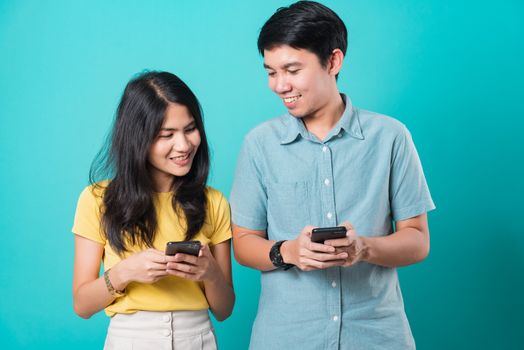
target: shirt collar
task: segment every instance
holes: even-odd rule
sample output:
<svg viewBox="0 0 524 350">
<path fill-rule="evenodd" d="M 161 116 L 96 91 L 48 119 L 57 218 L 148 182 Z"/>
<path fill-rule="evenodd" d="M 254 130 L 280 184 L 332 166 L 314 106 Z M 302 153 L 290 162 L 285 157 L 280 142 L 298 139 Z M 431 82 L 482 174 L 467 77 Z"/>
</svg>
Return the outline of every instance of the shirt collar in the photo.
<svg viewBox="0 0 524 350">
<path fill-rule="evenodd" d="M 345 103 L 345 109 L 340 119 L 327 136 L 325 142 L 336 136 L 342 136 L 342 131 L 348 134 L 348 135 L 357 139 L 363 140 L 364 138 L 358 117 L 358 113 L 354 109 L 350 99 L 344 94 L 340 94 Z M 282 145 L 289 144 L 296 140 L 299 135 L 303 138 L 307 138 L 308 132 L 301 118 L 297 118 L 288 113 L 284 117 L 285 126 L 287 131 L 282 139 L 281 143 Z"/>
</svg>

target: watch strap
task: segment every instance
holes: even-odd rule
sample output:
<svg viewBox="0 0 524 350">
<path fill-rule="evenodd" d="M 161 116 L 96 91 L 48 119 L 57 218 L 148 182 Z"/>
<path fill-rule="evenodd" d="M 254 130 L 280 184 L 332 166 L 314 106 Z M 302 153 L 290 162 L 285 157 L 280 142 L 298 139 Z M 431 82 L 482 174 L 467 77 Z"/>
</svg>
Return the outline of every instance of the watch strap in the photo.
<svg viewBox="0 0 524 350">
<path fill-rule="evenodd" d="M 293 264 L 289 264 L 284 262 L 280 251 L 281 245 L 287 240 L 280 240 L 282 241 L 278 241 L 271 247 L 269 255 L 270 259 L 272 263 L 275 267 L 280 268 L 284 270 L 287 270 L 295 266 Z"/>
</svg>

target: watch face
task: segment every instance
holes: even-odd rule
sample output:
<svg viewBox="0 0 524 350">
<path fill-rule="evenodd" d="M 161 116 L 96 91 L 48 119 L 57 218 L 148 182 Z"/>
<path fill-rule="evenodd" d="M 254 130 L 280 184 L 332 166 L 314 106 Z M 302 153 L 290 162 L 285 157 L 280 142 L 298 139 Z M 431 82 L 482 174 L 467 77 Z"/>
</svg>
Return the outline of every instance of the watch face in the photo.
<svg viewBox="0 0 524 350">
<path fill-rule="evenodd" d="M 274 266 L 279 267 L 279 264 L 283 263 L 280 255 L 280 247 L 281 243 L 280 242 L 276 242 L 271 248 L 270 253 L 270 259 Z"/>
</svg>

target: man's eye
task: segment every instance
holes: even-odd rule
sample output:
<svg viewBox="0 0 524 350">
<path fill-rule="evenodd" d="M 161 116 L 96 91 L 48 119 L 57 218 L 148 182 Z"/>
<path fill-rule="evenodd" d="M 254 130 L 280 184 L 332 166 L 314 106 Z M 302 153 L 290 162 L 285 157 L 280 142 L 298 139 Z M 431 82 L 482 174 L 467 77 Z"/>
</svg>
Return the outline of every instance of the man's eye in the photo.
<svg viewBox="0 0 524 350">
<path fill-rule="evenodd" d="M 288 71 L 291 75 L 295 75 L 301 70 L 298 69 L 296 70 L 290 70 Z"/>
<path fill-rule="evenodd" d="M 267 72 L 268 76 L 271 77 L 275 76 L 276 74 L 276 72 L 274 72 L 270 71 L 272 72 Z"/>
</svg>

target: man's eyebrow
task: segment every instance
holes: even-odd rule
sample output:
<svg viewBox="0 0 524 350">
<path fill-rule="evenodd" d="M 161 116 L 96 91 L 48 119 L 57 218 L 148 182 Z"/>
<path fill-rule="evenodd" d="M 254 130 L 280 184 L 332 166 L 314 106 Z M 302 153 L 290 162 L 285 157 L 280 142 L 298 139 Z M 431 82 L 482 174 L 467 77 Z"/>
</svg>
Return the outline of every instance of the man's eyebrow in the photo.
<svg viewBox="0 0 524 350">
<path fill-rule="evenodd" d="M 302 67 L 302 64 L 300 62 L 294 61 L 296 62 L 290 62 L 284 65 L 283 68 L 286 69 L 290 68 L 291 67 Z"/>
<path fill-rule="evenodd" d="M 302 63 L 301 63 L 297 61 L 294 61 L 292 62 L 287 63 L 283 66 L 282 67 L 283 69 L 287 69 L 291 67 L 302 67 Z M 263 65 L 265 69 L 274 69 L 268 65 L 264 63 L 264 65 Z"/>
</svg>

